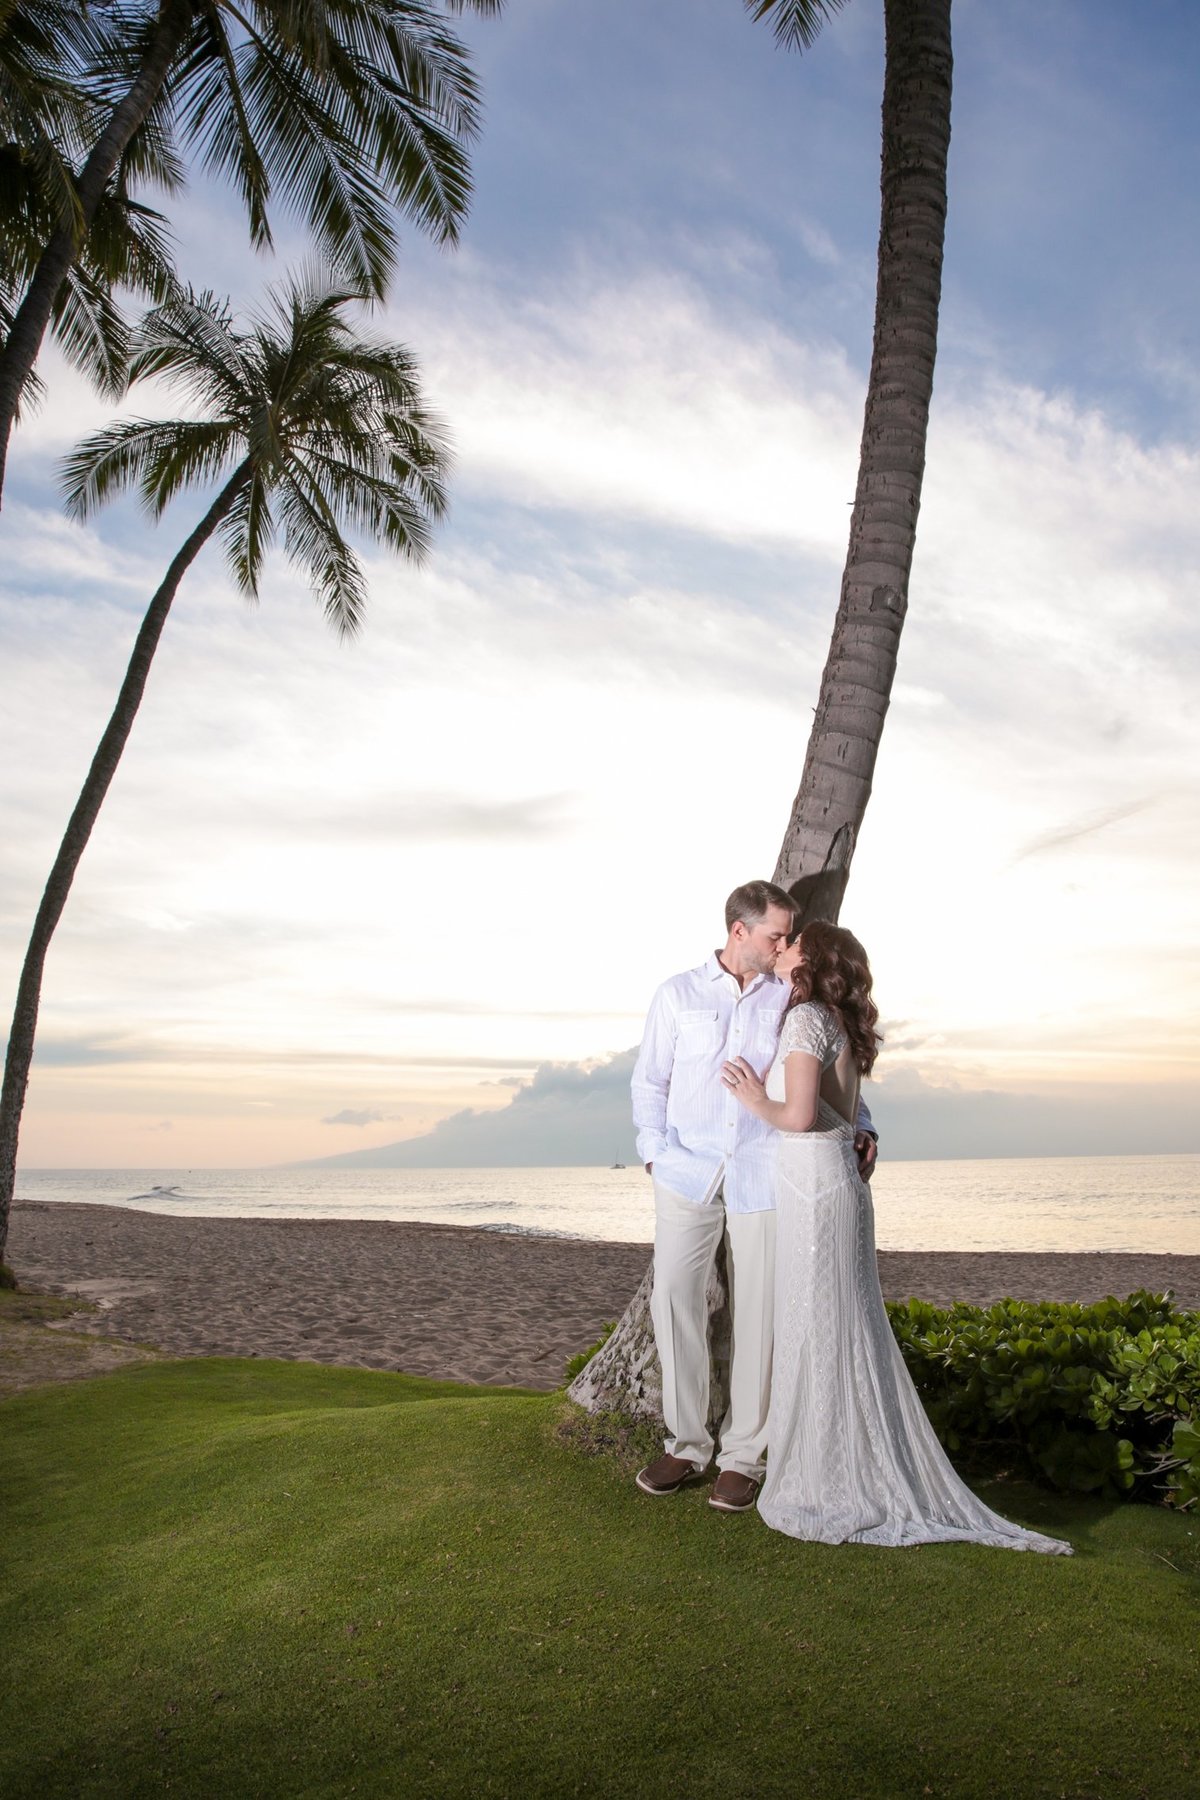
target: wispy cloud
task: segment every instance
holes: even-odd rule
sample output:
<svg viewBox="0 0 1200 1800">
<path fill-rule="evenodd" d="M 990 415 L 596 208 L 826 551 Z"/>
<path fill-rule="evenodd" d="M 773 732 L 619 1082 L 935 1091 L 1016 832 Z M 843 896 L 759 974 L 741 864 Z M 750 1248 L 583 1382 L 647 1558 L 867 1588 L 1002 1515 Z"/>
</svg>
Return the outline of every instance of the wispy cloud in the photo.
<svg viewBox="0 0 1200 1800">
<path fill-rule="evenodd" d="M 413 842 L 516 840 L 558 836 L 571 829 L 573 794 L 549 793 L 520 798 L 485 800 L 451 792 L 390 792 L 384 787 L 368 798 L 360 794 L 338 805 L 326 794 L 315 804 L 296 791 L 259 795 L 231 821 L 240 831 L 257 836 L 289 837 L 301 830 L 310 840 Z M 227 820 L 227 811 L 210 803 L 210 817 Z"/>
<path fill-rule="evenodd" d="M 1126 819 L 1135 816 L 1154 804 L 1156 795 L 1104 809 L 1040 835 L 1019 848 L 1012 859 L 1016 862 L 1070 845 L 1093 836 Z"/>
<path fill-rule="evenodd" d="M 42 1033 L 35 1043 L 34 1064 L 42 1068 L 87 1068 L 136 1063 L 144 1060 L 145 1050 L 137 1045 L 82 1036 L 76 1038 Z"/>
</svg>

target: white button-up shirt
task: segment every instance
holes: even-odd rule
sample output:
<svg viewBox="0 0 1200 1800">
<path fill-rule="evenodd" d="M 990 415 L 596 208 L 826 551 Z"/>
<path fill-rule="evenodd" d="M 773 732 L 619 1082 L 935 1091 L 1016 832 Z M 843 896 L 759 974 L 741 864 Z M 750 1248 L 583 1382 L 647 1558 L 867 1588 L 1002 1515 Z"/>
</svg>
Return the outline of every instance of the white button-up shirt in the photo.
<svg viewBox="0 0 1200 1800">
<path fill-rule="evenodd" d="M 713 952 L 702 966 L 664 981 L 653 998 L 632 1081 L 633 1111 L 640 1161 L 654 1164 L 654 1176 L 672 1191 L 695 1203 L 711 1203 L 723 1186 L 726 1209 L 731 1212 L 770 1210 L 775 1205 L 772 1188 L 773 1129 L 741 1105 L 720 1081 L 721 1064 L 740 1055 L 763 1077 L 774 1058 L 789 987 L 771 975 L 756 975 L 743 990 Z"/>
<path fill-rule="evenodd" d="M 743 990 L 713 952 L 701 966 L 666 980 L 654 994 L 632 1080 L 633 1115 L 640 1161 L 654 1164 L 654 1176 L 672 1191 L 697 1204 L 711 1203 L 722 1191 L 727 1212 L 746 1213 L 773 1209 L 774 1128 L 741 1105 L 719 1079 L 722 1064 L 741 1055 L 763 1079 L 774 1060 L 790 985 L 770 975 L 756 975 Z M 870 1129 L 870 1115 L 862 1108 L 858 1125 Z"/>
</svg>

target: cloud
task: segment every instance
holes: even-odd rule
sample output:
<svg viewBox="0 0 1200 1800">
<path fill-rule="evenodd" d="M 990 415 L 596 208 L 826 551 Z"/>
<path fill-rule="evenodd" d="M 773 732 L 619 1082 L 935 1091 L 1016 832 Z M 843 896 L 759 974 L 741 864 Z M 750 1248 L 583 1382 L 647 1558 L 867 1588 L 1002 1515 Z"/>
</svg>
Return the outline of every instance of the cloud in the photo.
<svg viewBox="0 0 1200 1800">
<path fill-rule="evenodd" d="M 1196 1083 L 1172 1081 L 1150 1087 L 1097 1080 L 1075 1083 L 1048 1081 L 1041 1090 L 967 1089 L 932 1085 L 913 1069 L 869 1085 L 865 1093 L 881 1137 L 881 1156 L 898 1160 L 1147 1155 L 1200 1151 Z"/>
<path fill-rule="evenodd" d="M 69 1036 L 46 1034 L 38 1037 L 35 1043 L 33 1064 L 45 1068 L 83 1068 L 139 1062 L 144 1058 L 144 1047 L 131 1042 L 120 1043 L 88 1036 Z"/>
<path fill-rule="evenodd" d="M 1014 863 L 1086 839 L 1127 818 L 1134 816 L 1155 803 L 1155 795 L 1146 798 L 1111 807 L 1040 835 L 1018 849 L 1013 859 Z"/>
<path fill-rule="evenodd" d="M 361 1128 L 369 1124 L 382 1121 L 387 1115 L 373 1110 L 357 1110 L 346 1108 L 332 1115 L 324 1117 L 321 1122 L 327 1125 L 347 1125 Z"/>
<path fill-rule="evenodd" d="M 400 794 L 382 792 L 369 798 L 360 796 L 341 805 L 293 792 L 260 795 L 237 813 L 236 828 L 260 838 L 265 834 L 285 838 L 302 829 L 306 835 L 331 842 L 410 841 L 414 842 L 514 840 L 557 836 L 572 828 L 568 808 L 573 796 L 555 792 L 520 798 L 480 799 L 437 790 Z M 226 812 L 215 806 L 209 816 L 225 820 Z"/>
<path fill-rule="evenodd" d="M 422 1137 L 323 1159 L 309 1166 L 390 1168 L 608 1165 L 611 1161 L 636 1162 L 629 1087 L 637 1047 L 598 1062 L 542 1064 L 528 1083 L 520 1086 L 507 1106 L 495 1111 L 463 1110 L 448 1117 Z"/>
<path fill-rule="evenodd" d="M 487 309 L 479 307 L 479 285 L 489 274 L 477 265 L 448 276 L 437 310 L 412 317 L 434 392 L 454 422 L 462 482 L 525 507 L 549 504 L 592 515 L 651 520 L 733 542 L 790 543 L 834 560 L 843 548 L 862 411 L 862 378 L 831 339 L 805 342 L 758 315 L 751 319 L 718 307 L 698 283 L 679 272 L 649 267 L 618 280 L 584 263 L 548 290 L 516 299 L 498 286 Z"/>
</svg>

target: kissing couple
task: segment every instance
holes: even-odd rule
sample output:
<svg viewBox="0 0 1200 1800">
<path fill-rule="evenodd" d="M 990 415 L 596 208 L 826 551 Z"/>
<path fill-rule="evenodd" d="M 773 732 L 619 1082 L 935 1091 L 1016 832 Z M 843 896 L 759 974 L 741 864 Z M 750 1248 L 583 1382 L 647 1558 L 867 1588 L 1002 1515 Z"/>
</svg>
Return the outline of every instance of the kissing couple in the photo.
<svg viewBox="0 0 1200 1800">
<path fill-rule="evenodd" d="M 795 904 L 782 887 L 755 880 L 733 891 L 725 908 L 726 943 L 700 966 L 666 980 L 654 995 L 631 1083 L 638 1152 L 653 1180 L 656 1214 L 652 1319 L 662 1373 L 665 1452 L 636 1476 L 646 1495 L 668 1497 L 706 1474 L 716 1449 L 718 1473 L 708 1504 L 725 1513 L 757 1509 L 768 1526 L 800 1539 L 893 1546 L 959 1541 L 1069 1555 L 1070 1545 L 1020 1528 L 986 1508 L 954 1472 L 923 1409 L 889 1325 L 878 1277 L 870 1180 L 877 1138 L 859 1089 L 875 1063 L 880 1041 L 867 954 L 851 932 L 819 920 L 795 933 Z M 722 1237 L 725 1241 L 731 1332 L 728 1408 L 715 1444 L 708 1425 L 710 1376 L 706 1288 Z"/>
</svg>

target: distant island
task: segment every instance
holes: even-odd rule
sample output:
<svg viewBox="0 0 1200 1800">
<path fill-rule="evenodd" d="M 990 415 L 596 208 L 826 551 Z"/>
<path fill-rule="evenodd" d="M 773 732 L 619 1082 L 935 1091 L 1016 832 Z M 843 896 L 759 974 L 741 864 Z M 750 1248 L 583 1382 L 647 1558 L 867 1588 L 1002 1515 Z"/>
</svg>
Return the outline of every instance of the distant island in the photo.
<svg viewBox="0 0 1200 1800">
<path fill-rule="evenodd" d="M 358 1149 L 287 1166 L 363 1169 L 592 1166 L 604 1169 L 639 1164 L 630 1113 L 629 1079 L 637 1050 L 631 1048 L 592 1065 L 542 1064 L 528 1084 L 516 1090 L 510 1103 L 494 1110 L 465 1109 L 439 1122 L 430 1133 L 396 1142 Z"/>
</svg>

